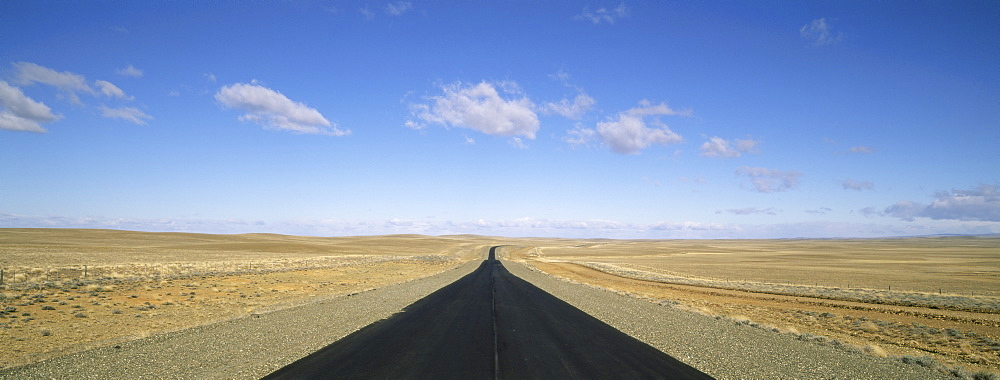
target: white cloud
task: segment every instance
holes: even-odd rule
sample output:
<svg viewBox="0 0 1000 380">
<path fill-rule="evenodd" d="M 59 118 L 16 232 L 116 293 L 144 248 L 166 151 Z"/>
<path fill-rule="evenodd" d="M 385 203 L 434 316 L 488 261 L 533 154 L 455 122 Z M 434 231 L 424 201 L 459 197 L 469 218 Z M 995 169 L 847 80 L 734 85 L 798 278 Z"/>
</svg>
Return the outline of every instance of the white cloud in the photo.
<svg viewBox="0 0 1000 380">
<path fill-rule="evenodd" d="M 567 136 L 563 138 L 563 141 L 574 147 L 588 147 L 593 142 L 597 140 L 597 132 L 592 129 L 583 128 L 581 124 L 577 124 L 574 129 L 567 131 Z"/>
<path fill-rule="evenodd" d="M 261 86 L 254 82 L 250 84 L 238 83 L 222 87 L 215 95 L 215 99 L 228 108 L 234 108 L 248 111 L 238 119 L 242 121 L 253 122 L 268 128 L 292 131 L 297 133 L 342 136 L 350 134 L 350 130 L 342 130 L 322 116 L 317 110 L 298 102 L 293 101 L 277 91 Z"/>
<path fill-rule="evenodd" d="M 799 179 L 803 175 L 795 171 L 782 171 L 774 169 L 755 167 L 748 167 L 744 166 L 736 170 L 737 175 L 747 176 L 750 180 L 756 192 L 767 193 L 787 191 L 796 187 Z"/>
<path fill-rule="evenodd" d="M 412 3 L 404 1 L 398 1 L 393 3 L 389 3 L 385 6 L 385 10 L 387 14 L 394 16 L 399 16 L 407 12 L 413 8 Z"/>
<path fill-rule="evenodd" d="M 869 154 L 874 153 L 874 149 L 870 147 L 864 146 L 857 146 L 849 148 L 849 153 L 864 154 Z"/>
<path fill-rule="evenodd" d="M 755 214 L 776 215 L 780 211 L 773 208 L 760 209 L 753 207 L 748 207 L 750 208 L 730 209 L 725 210 L 725 212 L 736 215 L 750 215 Z M 716 214 L 721 214 L 723 211 L 717 211 Z"/>
<path fill-rule="evenodd" d="M 880 211 L 869 208 L 862 209 L 862 211 L 866 216 L 875 215 L 882 216 L 886 215 L 896 217 L 903 220 L 909 221 L 913 221 L 916 217 L 921 216 L 923 211 L 926 210 L 926 206 L 912 201 L 900 201 Z"/>
<path fill-rule="evenodd" d="M 825 207 L 821 207 L 821 208 L 814 210 L 806 210 L 805 212 L 810 214 L 817 215 L 823 215 L 833 211 L 831 208 Z"/>
<path fill-rule="evenodd" d="M 124 68 L 117 70 L 117 74 L 124 76 L 136 78 L 141 78 L 143 75 L 143 71 L 137 68 L 130 64 Z"/>
<path fill-rule="evenodd" d="M 585 7 L 580 14 L 575 16 L 574 19 L 582 21 L 588 21 L 595 25 L 598 25 L 603 23 L 612 24 L 628 15 L 628 10 L 624 3 L 620 3 L 617 7 L 610 9 L 602 7 L 592 11 L 589 7 Z"/>
<path fill-rule="evenodd" d="M 821 46 L 836 43 L 842 39 L 842 34 L 839 33 L 835 35 L 832 33 L 831 28 L 828 24 L 826 18 L 818 18 L 800 28 L 800 36 L 811 41 L 816 46 Z"/>
<path fill-rule="evenodd" d="M 101 91 L 105 96 L 112 97 L 123 98 L 121 99 L 131 100 L 132 98 L 126 95 L 123 90 L 111 83 L 107 81 L 101 80 L 95 80 L 95 85 L 99 87 Z"/>
<path fill-rule="evenodd" d="M 935 195 L 935 199 L 930 205 L 925 205 L 911 201 L 902 201 L 892 205 L 879 212 L 868 210 L 870 215 L 886 215 L 909 221 L 919 217 L 940 220 L 978 221 L 1000 222 L 1000 193 L 994 185 L 981 185 L 977 188 L 969 190 L 960 190 L 954 189 L 949 192 L 939 192 Z"/>
<path fill-rule="evenodd" d="M 212 73 L 203 73 L 204 78 L 209 82 L 212 83 L 217 83 L 217 77 Z"/>
<path fill-rule="evenodd" d="M 534 110 L 534 104 L 520 91 L 515 83 L 505 82 L 495 84 L 484 82 L 475 85 L 465 86 L 460 83 L 442 87 L 443 95 L 430 97 L 431 103 L 411 105 L 411 109 L 415 117 L 426 123 L 434 123 L 448 126 L 472 129 L 486 134 L 504 136 L 522 136 L 533 140 L 539 127 L 539 120 Z M 408 119 L 406 126 L 417 129 L 424 128 L 424 124 Z M 504 91 L 507 98 L 501 97 L 497 87 Z"/>
<path fill-rule="evenodd" d="M 754 225 L 750 224 L 725 224 L 690 221 L 663 221 L 648 223 L 630 223 L 611 220 L 568 220 L 525 218 L 502 220 L 446 221 L 436 220 L 428 221 L 397 219 L 373 220 L 317 219 L 301 219 L 274 221 L 230 219 L 174 218 L 143 219 L 129 218 L 18 215 L 0 210 L 0 228 L 96 228 L 162 232 L 167 231 L 209 233 L 243 233 L 262 232 L 312 236 L 355 236 L 412 233 L 430 235 L 474 234 L 490 236 L 525 237 L 545 236 L 571 238 L 669 239 L 674 238 L 784 238 L 807 237 L 813 238 L 906 236 L 943 233 L 972 234 L 1000 233 L 1000 222 L 970 222 L 936 221 L 903 226 L 862 223 L 808 222 Z"/>
<path fill-rule="evenodd" d="M 558 103 L 554 102 L 547 103 L 544 109 L 545 111 L 555 113 L 570 119 L 579 119 L 597 103 L 594 99 L 585 93 L 581 92 L 571 101 L 568 99 L 561 99 Z"/>
<path fill-rule="evenodd" d="M 722 138 L 713 136 L 701 146 L 701 156 L 714 157 L 732 158 L 739 157 L 745 153 L 757 153 L 756 147 L 760 142 L 750 139 L 735 139 L 733 144 Z"/>
<path fill-rule="evenodd" d="M 528 147 L 523 141 L 520 137 L 513 137 L 509 142 L 512 146 L 518 149 L 528 149 Z"/>
<path fill-rule="evenodd" d="M 103 116 L 107 118 L 115 118 L 124 120 L 141 125 L 145 125 L 147 120 L 154 119 L 137 108 L 130 107 L 110 108 L 102 105 L 100 108 Z"/>
<path fill-rule="evenodd" d="M 17 62 L 13 64 L 15 71 L 15 83 L 23 85 L 27 85 L 38 83 L 49 85 L 57 88 L 65 92 L 71 102 L 75 104 L 82 104 L 76 94 L 80 92 L 96 95 L 96 91 L 88 85 L 84 76 L 69 72 L 60 72 L 29 62 Z"/>
<path fill-rule="evenodd" d="M 850 179 L 842 181 L 842 185 L 845 190 L 854 190 L 856 191 L 871 190 L 874 188 L 874 184 L 869 181 L 858 181 Z"/>
<path fill-rule="evenodd" d="M 0 80 L 0 129 L 42 133 L 47 131 L 39 124 L 54 121 L 60 118 L 52 113 L 51 109 L 43 103 L 34 100 L 27 96 L 18 88 L 10 85 L 4 81 Z"/>
<path fill-rule="evenodd" d="M 110 97 L 132 100 L 120 88 L 110 82 L 103 80 L 94 80 L 94 85 L 98 87 L 99 91 L 90 86 L 83 75 L 70 72 L 61 72 L 29 62 L 17 62 L 13 64 L 15 71 L 15 82 L 22 85 L 27 85 L 39 83 L 51 86 L 63 91 L 73 104 L 82 104 L 77 94 L 86 93 L 95 96 L 101 94 Z"/>
<path fill-rule="evenodd" d="M 549 74 L 549 78 L 550 78 L 559 82 L 566 86 L 570 86 L 569 81 L 571 76 L 568 72 L 563 69 L 559 69 L 556 73 Z"/>
<path fill-rule="evenodd" d="M 578 120 L 591 109 L 597 102 L 591 97 L 581 88 L 570 83 L 570 74 L 563 69 L 559 69 L 556 73 L 548 75 L 550 78 L 569 88 L 575 89 L 577 94 L 572 100 L 565 98 L 557 102 L 548 102 L 542 109 L 543 112 L 550 113 L 554 113 L 570 119 Z"/>
<path fill-rule="evenodd" d="M 602 141 L 618 153 L 627 154 L 636 154 L 653 144 L 665 145 L 678 143 L 683 140 L 681 136 L 670 130 L 668 126 L 655 118 L 647 122 L 646 117 L 664 115 L 691 115 L 689 110 L 673 110 L 664 103 L 654 105 L 646 101 L 641 101 L 640 106 L 620 113 L 613 119 L 597 123 L 596 131 Z M 647 125 L 651 124 L 653 128 Z"/>
</svg>

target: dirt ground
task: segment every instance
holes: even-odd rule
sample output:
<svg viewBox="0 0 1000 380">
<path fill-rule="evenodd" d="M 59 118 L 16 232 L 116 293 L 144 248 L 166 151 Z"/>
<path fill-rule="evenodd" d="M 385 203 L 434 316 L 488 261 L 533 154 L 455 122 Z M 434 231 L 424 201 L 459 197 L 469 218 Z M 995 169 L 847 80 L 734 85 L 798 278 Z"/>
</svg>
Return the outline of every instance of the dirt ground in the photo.
<svg viewBox="0 0 1000 380">
<path fill-rule="evenodd" d="M 684 240 L 518 239 L 472 236 L 435 237 L 408 235 L 337 238 L 303 237 L 263 234 L 215 235 L 89 230 L 33 229 L 0 229 L 0 356 L 0 367 L 15 366 L 100 346 L 353 293 L 428 276 L 481 257 L 485 247 L 501 244 L 510 246 L 508 259 L 521 260 L 554 276 L 781 333 L 795 334 L 799 339 L 852 347 L 878 356 L 927 357 L 952 368 L 1000 373 L 1000 310 L 994 310 L 1000 291 L 1000 238 L 975 237 L 839 240 Z M 849 297 L 836 299 L 717 286 L 733 281 L 779 290 L 782 285 L 863 293 L 909 290 L 931 304 L 920 306 L 897 302 L 874 303 Z M 650 281 L 603 269 L 593 263 L 662 276 L 678 276 L 695 282 Z M 987 300 L 986 307 L 965 307 L 961 300 Z"/>
<path fill-rule="evenodd" d="M 350 294 L 431 275 L 454 267 L 458 262 L 439 261 L 435 262 L 395 260 L 330 268 L 251 274 L 204 276 L 156 281 L 142 281 L 122 285 L 92 286 L 34 291 L 24 290 L 0 303 L 0 310 L 6 310 L 0 321 L 0 341 L 4 342 L 0 354 L 0 367 L 17 366 L 94 347 L 110 345 L 125 341 L 287 307 L 322 299 Z"/>
<path fill-rule="evenodd" d="M 432 275 L 478 257 L 487 239 L 476 237 L 436 237 L 409 235 L 324 238 L 263 234 L 218 235 L 69 229 L 0 229 L 0 367 L 16 366 L 100 346 L 113 345 L 125 341 L 368 290 Z"/>
<path fill-rule="evenodd" d="M 572 263 L 529 260 L 529 264 L 547 273 L 570 280 L 667 303 L 708 315 L 717 316 L 779 332 L 798 334 L 801 339 L 837 340 L 876 355 L 915 356 L 929 356 L 949 366 L 960 366 L 972 371 L 1000 372 L 1000 315 L 928 308 L 884 305 L 757 293 L 693 286 L 668 284 L 624 278 Z"/>
</svg>

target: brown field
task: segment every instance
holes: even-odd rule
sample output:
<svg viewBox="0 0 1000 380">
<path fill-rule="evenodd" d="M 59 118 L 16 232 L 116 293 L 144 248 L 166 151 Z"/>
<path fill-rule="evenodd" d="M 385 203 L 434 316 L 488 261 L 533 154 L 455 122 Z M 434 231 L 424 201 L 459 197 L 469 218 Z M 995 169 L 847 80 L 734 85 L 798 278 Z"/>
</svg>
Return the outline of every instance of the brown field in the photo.
<svg viewBox="0 0 1000 380">
<path fill-rule="evenodd" d="M 891 355 L 909 359 L 929 357 L 945 366 L 1000 373 L 1000 237 L 933 237 L 927 238 L 836 240 L 731 240 L 617 241 L 603 240 L 538 242 L 515 251 L 514 257 L 552 275 L 674 305 L 698 312 L 785 333 L 798 334 L 802 340 L 836 341 L 879 355 Z"/>
<path fill-rule="evenodd" d="M 3 271 L 0 304 L 0 367 L 19 365 L 90 348 L 363 291 L 430 275 L 482 257 L 483 247 L 503 244 L 505 258 L 522 261 L 552 275 L 755 327 L 798 336 L 802 340 L 863 350 L 871 354 L 927 363 L 928 357 L 943 367 L 1000 373 L 1000 238 L 967 237 L 843 240 L 613 240 L 517 239 L 470 236 L 435 237 L 408 235 L 337 238 L 301 237 L 265 234 L 215 235 L 55 229 L 0 229 L 0 267 Z"/>
<path fill-rule="evenodd" d="M 477 248 L 485 244 L 483 239 L 399 235 L 349 238 L 319 238 L 262 234 L 214 235 L 58 229 L 0 229 L 0 268 L 4 271 L 0 290 L 0 364 L 1 369 L 95 347 L 292 306 L 420 278 L 452 268 L 468 260 L 480 258 Z"/>
</svg>

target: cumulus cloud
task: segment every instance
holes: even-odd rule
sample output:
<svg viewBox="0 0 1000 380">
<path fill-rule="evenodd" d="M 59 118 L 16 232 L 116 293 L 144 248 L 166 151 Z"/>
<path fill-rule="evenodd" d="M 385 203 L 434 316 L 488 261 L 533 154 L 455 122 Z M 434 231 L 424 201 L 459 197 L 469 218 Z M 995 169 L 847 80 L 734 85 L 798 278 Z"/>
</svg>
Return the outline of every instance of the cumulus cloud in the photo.
<svg viewBox="0 0 1000 380">
<path fill-rule="evenodd" d="M 222 87 L 215 95 L 215 99 L 226 108 L 240 109 L 247 112 L 238 119 L 242 121 L 252 122 L 268 128 L 291 131 L 296 133 L 341 136 L 350 134 L 350 130 L 342 130 L 325 118 L 315 109 L 309 107 L 302 103 L 293 101 L 279 92 L 253 82 L 249 84 L 237 83 Z"/>
<path fill-rule="evenodd" d="M 128 77 L 139 78 L 143 76 L 143 71 L 137 68 L 130 64 L 123 68 L 116 71 L 117 74 Z"/>
<path fill-rule="evenodd" d="M 886 215 L 896 217 L 903 220 L 909 221 L 913 221 L 916 217 L 921 216 L 926 209 L 926 206 L 912 201 L 900 201 L 888 207 L 881 211 L 873 210 L 866 208 L 861 211 L 866 215 L 880 215 L 878 216 Z"/>
<path fill-rule="evenodd" d="M 647 101 L 641 101 L 640 106 L 620 113 L 615 117 L 606 121 L 597 123 L 596 131 L 602 142 L 611 147 L 615 152 L 625 154 L 637 154 L 642 150 L 654 144 L 663 145 L 678 143 L 683 140 L 681 136 L 675 133 L 655 116 L 666 115 L 673 115 L 690 116 L 690 110 L 675 110 L 663 103 L 653 105 Z"/>
<path fill-rule="evenodd" d="M 759 142 L 751 139 L 735 139 L 732 143 L 719 137 L 713 136 L 701 146 L 701 155 L 707 157 L 713 157 L 732 158 L 739 157 L 745 153 L 756 153 Z"/>
<path fill-rule="evenodd" d="M 421 121 L 408 120 L 406 126 L 417 129 L 425 127 L 427 123 L 441 124 L 447 127 L 456 127 L 472 129 L 486 134 L 502 136 L 523 136 L 529 139 L 534 139 L 540 123 L 534 110 L 534 103 L 525 96 L 515 83 L 505 82 L 494 84 L 483 81 L 475 85 L 465 85 L 458 83 L 442 87 L 443 95 L 430 97 L 430 103 L 411 105 L 413 116 Z M 498 91 L 498 87 L 504 93 L 505 97 Z"/>
<path fill-rule="evenodd" d="M 35 83 L 39 83 L 55 87 L 63 92 L 68 96 L 70 101 L 75 104 L 82 104 L 77 94 L 81 92 L 93 95 L 97 93 L 94 89 L 89 86 L 84 76 L 69 72 L 61 72 L 29 62 L 17 62 L 13 64 L 15 72 L 15 83 L 22 85 L 30 85 Z"/>
<path fill-rule="evenodd" d="M 954 189 L 950 191 L 939 192 L 934 195 L 935 200 L 928 205 L 910 201 L 900 201 L 882 210 L 880 214 L 898 218 L 903 220 L 912 221 L 916 218 L 928 218 L 938 220 L 982 221 L 1000 222 L 1000 193 L 994 185 L 981 185 L 977 188 L 966 190 Z"/>
<path fill-rule="evenodd" d="M 27 96 L 18 88 L 10 85 L 4 81 L 0 80 L 0 129 L 41 133 L 47 132 L 40 124 L 59 120 L 59 116 L 53 114 L 50 108 L 43 103 L 34 100 Z"/>
<path fill-rule="evenodd" d="M 544 110 L 548 112 L 554 113 L 570 119 L 578 120 L 596 104 L 596 101 L 586 93 L 580 92 L 572 101 L 568 99 L 562 99 L 558 102 L 550 102 L 545 105 Z"/>
<path fill-rule="evenodd" d="M 845 190 L 854 190 L 856 191 L 871 190 L 874 188 L 874 184 L 869 181 L 858 181 L 850 179 L 842 181 L 842 185 Z"/>
<path fill-rule="evenodd" d="M 555 102 L 548 102 L 542 107 L 542 111 L 546 113 L 554 113 L 570 119 L 578 120 L 596 105 L 596 100 L 590 96 L 580 87 L 570 83 L 570 74 L 561 68 L 555 73 L 548 76 L 568 88 L 575 89 L 578 94 L 572 99 L 565 98 Z"/>
<path fill-rule="evenodd" d="M 582 127 L 583 125 L 577 124 L 574 129 L 567 131 L 567 135 L 562 140 L 573 147 L 585 147 L 590 146 L 590 144 L 597 140 L 597 133 L 595 130 Z"/>
<path fill-rule="evenodd" d="M 127 96 L 120 88 L 111 83 L 107 81 L 101 80 L 97 80 L 93 83 L 98 86 L 103 94 L 109 97 L 121 98 L 124 99 L 131 100 L 131 97 Z"/>
<path fill-rule="evenodd" d="M 858 210 L 860 213 L 866 217 L 883 216 L 885 215 L 883 211 L 878 209 L 874 207 L 866 207 L 859 210 Z"/>
<path fill-rule="evenodd" d="M 840 33 L 834 34 L 831 30 L 830 26 L 825 18 L 818 18 L 800 28 L 800 36 L 812 42 L 813 46 L 820 46 L 832 44 L 841 40 L 842 36 Z"/>
<path fill-rule="evenodd" d="M 147 120 L 154 119 L 137 108 L 131 107 L 110 108 L 102 105 L 100 108 L 103 116 L 107 118 L 115 118 L 125 120 L 136 124 L 145 125 Z"/>
<path fill-rule="evenodd" d="M 385 6 L 385 10 L 387 14 L 394 16 L 398 16 L 402 15 L 412 9 L 413 7 L 412 3 L 404 1 L 398 1 L 393 3 L 389 3 Z"/>
<path fill-rule="evenodd" d="M 628 10 L 624 3 L 620 3 L 617 7 L 610 9 L 604 7 L 592 11 L 590 7 L 586 7 L 577 15 L 573 19 L 580 21 L 588 21 L 595 25 L 598 25 L 603 23 L 612 24 L 628 15 Z"/>
<path fill-rule="evenodd" d="M 93 83 L 100 90 L 95 90 L 82 75 L 70 72 L 61 72 L 29 62 L 17 62 L 13 64 L 15 71 L 15 82 L 22 85 L 29 85 L 37 83 L 48 85 L 61 90 L 71 103 L 82 105 L 78 93 L 84 93 L 94 96 L 102 94 L 108 97 L 132 100 L 124 91 L 112 83 L 104 80 L 97 80 Z"/>
<path fill-rule="evenodd" d="M 774 169 L 755 167 L 748 167 L 744 166 L 736 170 L 736 174 L 748 177 L 755 190 L 762 193 L 783 192 L 795 188 L 798 184 L 799 178 L 803 175 L 795 171 L 782 171 Z"/>
</svg>

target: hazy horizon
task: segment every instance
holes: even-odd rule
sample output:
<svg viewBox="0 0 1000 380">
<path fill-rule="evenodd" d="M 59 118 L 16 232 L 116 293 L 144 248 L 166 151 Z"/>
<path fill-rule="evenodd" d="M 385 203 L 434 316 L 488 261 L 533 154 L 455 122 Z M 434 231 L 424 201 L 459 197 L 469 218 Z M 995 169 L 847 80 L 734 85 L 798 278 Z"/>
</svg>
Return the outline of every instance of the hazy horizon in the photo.
<svg viewBox="0 0 1000 380">
<path fill-rule="evenodd" d="M 1000 2 L 648 2 L 626 1 L 556 2 L 302 1 L 274 3 L 156 2 L 0 2 L 0 47 L 0 228 L 35 227 L 126 229 L 136 231 L 350 236 L 398 234 L 644 239 L 707 238 L 851 238 L 999 234 L 1000 225 Z"/>
</svg>

